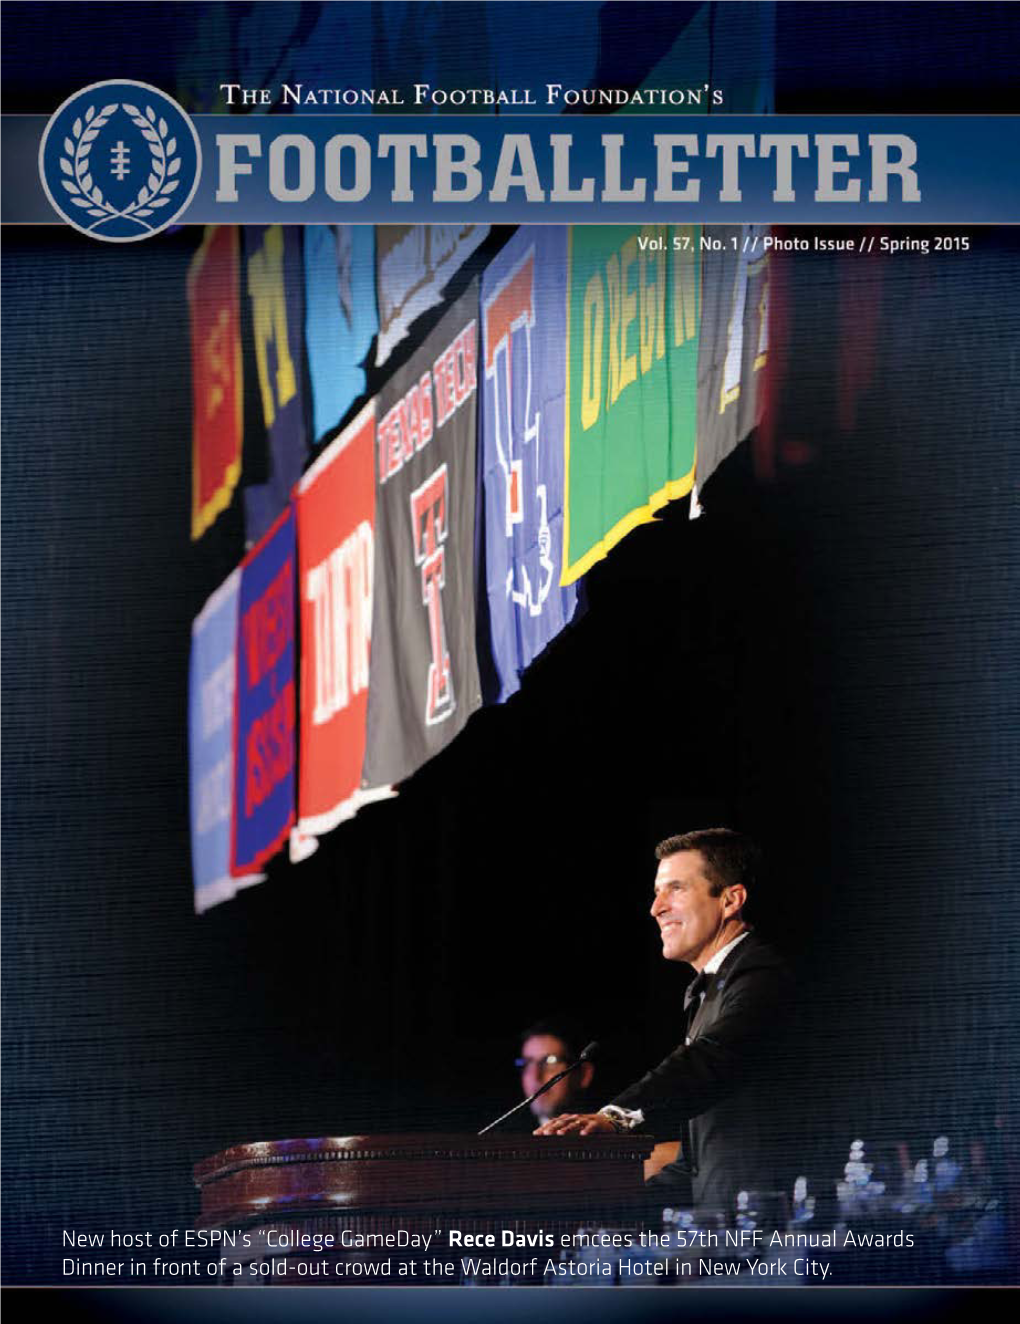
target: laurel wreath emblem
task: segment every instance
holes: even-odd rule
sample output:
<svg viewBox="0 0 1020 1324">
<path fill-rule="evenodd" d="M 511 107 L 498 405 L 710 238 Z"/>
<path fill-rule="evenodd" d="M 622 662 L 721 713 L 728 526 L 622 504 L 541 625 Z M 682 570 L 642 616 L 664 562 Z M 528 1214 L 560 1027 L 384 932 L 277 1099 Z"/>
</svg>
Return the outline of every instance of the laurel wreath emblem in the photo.
<svg viewBox="0 0 1020 1324">
<path fill-rule="evenodd" d="M 129 103 L 111 103 L 98 110 L 92 104 L 85 110 L 84 117 L 77 117 L 63 144 L 66 155 L 59 157 L 59 166 L 65 178 L 61 180 L 71 203 L 98 221 L 118 218 L 135 219 L 143 230 L 152 229 L 142 219 L 153 215 L 155 210 L 167 206 L 180 181 L 175 178 L 181 167 L 176 138 L 169 135 L 168 123 L 149 106 L 142 110 Z M 150 153 L 150 171 L 146 181 L 133 201 L 121 209 L 116 208 L 104 196 L 91 174 L 90 155 L 100 132 L 120 107 L 129 116 L 148 144 Z"/>
</svg>

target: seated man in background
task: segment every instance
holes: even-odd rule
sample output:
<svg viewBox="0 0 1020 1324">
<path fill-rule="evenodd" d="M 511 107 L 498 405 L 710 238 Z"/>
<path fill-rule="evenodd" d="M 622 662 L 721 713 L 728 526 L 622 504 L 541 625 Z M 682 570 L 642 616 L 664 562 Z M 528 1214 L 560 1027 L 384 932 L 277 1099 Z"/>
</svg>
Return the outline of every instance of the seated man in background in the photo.
<svg viewBox="0 0 1020 1324">
<path fill-rule="evenodd" d="M 520 1073 L 522 1094 L 527 1098 L 544 1083 L 574 1062 L 586 1042 L 575 1027 L 564 1021 L 551 1019 L 538 1022 L 523 1032 L 520 1051 L 515 1064 Z M 536 1127 L 561 1113 L 586 1111 L 591 1102 L 588 1095 L 596 1071 L 593 1062 L 584 1062 L 581 1066 L 531 1103 L 530 1110 Z"/>
<path fill-rule="evenodd" d="M 553 1019 L 537 1023 L 523 1033 L 521 1049 L 515 1065 L 521 1073 L 522 1094 L 527 1098 L 547 1080 L 575 1061 L 581 1045 L 586 1041 L 576 1028 L 563 1021 Z M 585 1062 L 581 1067 L 531 1103 L 530 1110 L 536 1125 L 542 1125 L 560 1113 L 585 1112 L 592 1104 L 590 1093 L 596 1066 L 591 1062 Z M 660 1142 L 644 1165 L 644 1174 L 646 1181 L 678 1157 L 679 1141 Z"/>
</svg>

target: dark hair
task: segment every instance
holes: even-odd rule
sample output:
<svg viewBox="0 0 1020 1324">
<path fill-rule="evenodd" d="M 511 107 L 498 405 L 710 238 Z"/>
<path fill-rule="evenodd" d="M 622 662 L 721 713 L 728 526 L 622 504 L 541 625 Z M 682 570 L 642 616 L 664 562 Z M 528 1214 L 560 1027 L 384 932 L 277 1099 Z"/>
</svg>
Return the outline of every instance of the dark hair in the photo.
<svg viewBox="0 0 1020 1324">
<path fill-rule="evenodd" d="M 751 891 L 761 869 L 761 852 L 755 842 L 747 836 L 727 828 L 712 828 L 692 831 L 664 839 L 655 848 L 656 859 L 661 860 L 682 851 L 699 851 L 705 860 L 705 873 L 710 885 L 710 894 L 717 897 L 725 887 L 739 884 Z"/>
<path fill-rule="evenodd" d="M 541 1036 L 555 1037 L 562 1042 L 567 1055 L 572 1061 L 588 1042 L 581 1029 L 576 1023 L 565 1018 L 551 1018 L 538 1021 L 521 1032 L 518 1040 L 522 1046 L 529 1038 Z"/>
</svg>

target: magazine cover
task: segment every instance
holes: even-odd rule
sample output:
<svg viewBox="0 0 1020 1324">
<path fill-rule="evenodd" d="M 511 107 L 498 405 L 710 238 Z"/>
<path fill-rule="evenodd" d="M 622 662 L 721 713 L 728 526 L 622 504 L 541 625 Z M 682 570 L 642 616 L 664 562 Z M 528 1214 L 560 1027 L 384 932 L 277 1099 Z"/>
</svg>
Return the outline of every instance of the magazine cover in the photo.
<svg viewBox="0 0 1020 1324">
<path fill-rule="evenodd" d="M 586 1317 L 935 1317 L 1020 1282 L 1017 1003 L 1017 420 L 1020 415 L 1020 121 L 1013 112 L 1020 14 L 1008 4 L 732 3 L 25 3 L 3 10 L 3 1237 L 5 1305 L 91 1318 L 467 1318 L 582 1313 Z"/>
</svg>

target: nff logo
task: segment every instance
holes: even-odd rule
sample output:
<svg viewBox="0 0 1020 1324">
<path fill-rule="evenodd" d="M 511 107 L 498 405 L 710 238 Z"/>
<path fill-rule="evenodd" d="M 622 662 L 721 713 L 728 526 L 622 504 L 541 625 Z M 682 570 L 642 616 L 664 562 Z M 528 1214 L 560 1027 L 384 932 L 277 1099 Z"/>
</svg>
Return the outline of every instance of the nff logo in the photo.
<svg viewBox="0 0 1020 1324">
<path fill-rule="evenodd" d="M 48 121 L 40 146 L 39 166 L 42 185 L 51 204 L 61 217 L 81 233 L 109 242 L 134 242 L 162 231 L 185 211 L 197 188 L 201 167 L 201 150 L 195 126 L 177 102 L 153 86 L 131 80 L 109 80 L 88 86 L 67 99 Z"/>
</svg>

